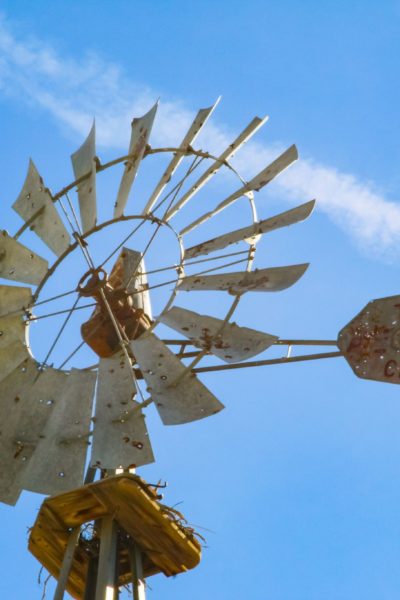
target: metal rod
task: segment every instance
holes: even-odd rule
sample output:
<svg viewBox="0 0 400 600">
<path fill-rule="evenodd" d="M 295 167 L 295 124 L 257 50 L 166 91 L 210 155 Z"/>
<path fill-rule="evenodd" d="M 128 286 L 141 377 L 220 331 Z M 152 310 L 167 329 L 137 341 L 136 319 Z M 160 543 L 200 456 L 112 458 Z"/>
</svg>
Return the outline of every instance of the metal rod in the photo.
<svg viewBox="0 0 400 600">
<path fill-rule="evenodd" d="M 337 346 L 337 340 L 307 340 L 279 339 L 274 342 L 274 345 L 287 345 L 316 346 Z"/>
<path fill-rule="evenodd" d="M 116 600 L 116 590 L 115 579 L 117 551 L 117 525 L 111 516 L 106 516 L 101 520 L 100 543 L 100 547 L 96 593 L 95 600 Z"/>
<path fill-rule="evenodd" d="M 63 600 L 65 591 L 72 565 L 75 551 L 79 539 L 80 531 L 80 527 L 78 526 L 72 530 L 69 537 L 64 555 L 62 564 L 58 579 L 57 585 L 54 596 L 54 600 Z"/>
<path fill-rule="evenodd" d="M 133 600 L 145 600 L 145 585 L 143 575 L 142 554 L 138 546 L 132 541 L 129 546 L 129 557 L 131 566 L 132 576 Z"/>
<path fill-rule="evenodd" d="M 343 356 L 341 352 L 337 350 L 337 352 L 322 353 L 318 354 L 302 355 L 294 357 L 285 357 L 274 359 L 265 360 L 240 363 L 196 368 L 191 371 L 198 373 L 216 371 L 245 368 L 288 363 L 304 361 L 338 357 Z"/>
</svg>

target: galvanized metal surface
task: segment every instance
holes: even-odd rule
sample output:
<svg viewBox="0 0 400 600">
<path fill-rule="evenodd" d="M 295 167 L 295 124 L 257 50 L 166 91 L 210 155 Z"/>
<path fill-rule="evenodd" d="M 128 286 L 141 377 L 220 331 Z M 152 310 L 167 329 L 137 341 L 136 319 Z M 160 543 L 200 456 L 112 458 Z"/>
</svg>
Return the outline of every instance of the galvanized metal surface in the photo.
<svg viewBox="0 0 400 600">
<path fill-rule="evenodd" d="M 32 160 L 30 160 L 27 175 L 21 192 L 17 199 L 12 206 L 15 211 L 21 216 L 24 221 L 29 221 L 31 230 L 38 235 L 47 246 L 59 257 L 68 247 L 70 243 L 70 237 L 62 221 L 52 200 L 50 192 L 44 185 L 43 181 Z"/>
<path fill-rule="evenodd" d="M 143 574 L 143 567 L 142 554 L 138 545 L 132 542 L 129 547 L 129 556 L 132 574 L 132 582 L 133 600 L 145 600 L 145 586 Z"/>
<path fill-rule="evenodd" d="M 15 342 L 19 342 L 22 346 L 28 346 L 28 326 L 24 320 L 19 316 L 9 316 L 7 317 L 0 317 L 0 349 L 4 349 Z"/>
<path fill-rule="evenodd" d="M 19 311 L 22 313 L 28 308 L 32 301 L 32 291 L 30 288 L 4 285 L 0 285 L 0 317 Z"/>
<path fill-rule="evenodd" d="M 273 180 L 280 173 L 297 160 L 298 156 L 296 145 L 292 145 L 274 161 L 253 178 L 246 184 L 240 188 L 219 204 L 216 208 L 200 217 L 190 224 L 181 230 L 180 234 L 184 235 L 220 212 L 229 206 L 239 198 L 253 191 L 258 191 Z"/>
<path fill-rule="evenodd" d="M 39 441 L 44 433 L 44 427 L 58 401 L 60 391 L 63 387 L 67 378 L 64 373 L 50 368 L 45 371 L 37 378 L 38 373 L 36 360 L 29 358 L 19 364 L 1 384 L 0 395 L 0 421 L 1 425 L 0 448 L 0 500 L 10 504 L 15 504 L 21 490 L 25 488 L 24 476 L 30 473 L 30 462 Z M 50 460 L 54 449 L 49 444 L 48 449 L 49 456 L 44 460 Z"/>
<path fill-rule="evenodd" d="M 82 145 L 71 157 L 75 178 L 78 179 L 86 174 L 90 174 L 86 179 L 79 183 L 77 189 L 80 212 L 82 231 L 84 233 L 96 226 L 97 217 L 96 194 L 96 161 L 95 134 L 95 123 L 93 123 L 90 133 Z"/>
<path fill-rule="evenodd" d="M 0 347 L 0 382 L 2 382 L 21 362 L 30 357 L 30 354 L 25 344 L 17 340 L 16 340 L 3 347 Z M 0 399 L 1 397 L 1 390 L 0 392 Z"/>
<path fill-rule="evenodd" d="M 396 384 L 400 384 L 400 295 L 373 300 L 365 306 L 362 311 L 341 330 L 338 337 L 338 345 L 357 377 Z"/>
<path fill-rule="evenodd" d="M 101 359 L 99 363 L 92 451 L 90 464 L 94 467 L 110 469 L 125 468 L 142 465 L 154 462 L 154 458 L 143 414 L 134 398 L 137 392 L 135 383 L 132 378 L 132 368 L 125 356 L 122 352 L 110 358 Z"/>
<path fill-rule="evenodd" d="M 154 121 L 158 107 L 158 100 L 155 105 L 143 117 L 133 119 L 132 126 L 131 137 L 129 147 L 129 154 L 131 157 L 125 164 L 125 168 L 122 177 L 115 204 L 114 215 L 114 219 L 122 216 L 127 203 L 129 194 L 148 143 Z"/>
<path fill-rule="evenodd" d="M 214 275 L 195 276 L 195 275 L 186 277 L 180 280 L 179 286 L 179 290 L 190 291 L 195 291 L 216 290 L 227 291 L 233 295 L 241 294 L 250 291 L 259 291 L 266 292 L 279 291 L 287 288 L 294 284 L 304 273 L 309 265 L 307 264 L 300 264 L 290 266 L 259 269 L 249 272 L 243 272 L 225 273 Z"/>
<path fill-rule="evenodd" d="M 152 209 L 181 162 L 185 158 L 185 153 L 197 137 L 210 116 L 220 101 L 220 96 L 215 103 L 209 108 L 200 109 L 180 145 L 179 148 L 182 152 L 176 152 L 166 169 L 145 207 L 142 214 L 148 214 Z"/>
<path fill-rule="evenodd" d="M 213 415 L 223 409 L 224 405 L 190 372 L 182 376 L 186 369 L 181 362 L 155 334 L 145 334 L 140 338 L 133 340 L 130 344 L 144 378 L 148 386 L 148 391 L 152 398 L 164 424 L 171 425 L 189 422 Z M 179 383 L 174 384 L 179 379 Z"/>
<path fill-rule="evenodd" d="M 170 220 L 214 175 L 218 172 L 220 168 L 224 166 L 236 153 L 259 129 L 267 121 L 268 117 L 263 118 L 255 117 L 251 122 L 228 147 L 218 158 L 191 187 L 176 203 L 168 212 L 165 218 L 166 221 Z"/>
<path fill-rule="evenodd" d="M 3 278 L 20 282 L 38 285 L 47 272 L 49 263 L 27 247 L 18 242 L 9 235 L 6 230 L 0 231 L 0 278 Z"/>
<path fill-rule="evenodd" d="M 54 407 L 45 425 L 41 430 L 41 435 L 29 465 L 29 470 L 23 475 L 23 487 L 32 491 L 50 495 L 57 494 L 82 485 L 84 477 L 84 470 L 89 440 L 88 435 L 90 428 L 96 373 L 77 369 L 73 369 L 57 390 L 57 394 L 54 398 Z M 43 375 L 38 379 L 39 384 Z M 51 390 L 52 395 L 56 390 Z"/>
<path fill-rule="evenodd" d="M 98 573 L 95 600 L 117 600 L 117 575 L 116 571 L 117 557 L 117 525 L 112 516 L 106 516 L 101 521 L 100 547 Z"/>
<path fill-rule="evenodd" d="M 150 296 L 148 289 L 148 285 L 147 278 L 145 274 L 145 268 L 144 261 L 141 253 L 130 249 L 124 246 L 110 274 L 109 279 L 110 284 L 116 289 L 121 288 L 130 293 L 135 292 L 132 296 L 132 301 L 135 308 L 142 309 L 151 320 L 152 314 Z"/>
<path fill-rule="evenodd" d="M 193 311 L 178 307 L 174 307 L 159 317 L 160 321 L 190 339 L 195 346 L 205 349 L 227 363 L 239 362 L 260 353 L 272 345 L 278 338 L 272 335 L 244 327 L 240 327 L 233 323 L 226 323 L 222 320 L 213 317 L 201 315 Z"/>
<path fill-rule="evenodd" d="M 252 225 L 231 232 L 206 241 L 189 248 L 185 250 L 185 259 L 189 260 L 201 255 L 206 255 L 217 250 L 223 249 L 229 245 L 243 241 L 254 244 L 258 241 L 260 235 L 277 229 L 297 223 L 307 218 L 311 213 L 315 204 L 315 199 L 294 208 L 264 220 L 257 222 Z"/>
</svg>

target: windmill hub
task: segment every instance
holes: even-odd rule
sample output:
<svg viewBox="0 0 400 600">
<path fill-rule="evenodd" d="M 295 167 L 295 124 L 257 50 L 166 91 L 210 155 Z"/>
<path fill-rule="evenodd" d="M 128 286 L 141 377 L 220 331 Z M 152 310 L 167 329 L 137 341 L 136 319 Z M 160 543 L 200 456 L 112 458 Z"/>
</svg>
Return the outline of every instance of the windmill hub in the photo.
<svg viewBox="0 0 400 600">
<path fill-rule="evenodd" d="M 126 342 L 137 338 L 151 326 L 151 317 L 135 303 L 135 292 L 140 293 L 140 290 L 135 289 L 135 277 L 133 277 L 134 287 L 133 291 L 128 292 L 128 286 L 120 287 L 114 287 L 110 282 L 104 269 L 90 269 L 80 280 L 77 290 L 81 296 L 92 297 L 96 300 L 97 305 L 89 320 L 81 325 L 81 335 L 84 340 L 99 357 L 104 358 L 112 356 L 121 349 L 121 338 Z M 118 335 L 115 324 L 118 328 L 120 335 Z"/>
</svg>

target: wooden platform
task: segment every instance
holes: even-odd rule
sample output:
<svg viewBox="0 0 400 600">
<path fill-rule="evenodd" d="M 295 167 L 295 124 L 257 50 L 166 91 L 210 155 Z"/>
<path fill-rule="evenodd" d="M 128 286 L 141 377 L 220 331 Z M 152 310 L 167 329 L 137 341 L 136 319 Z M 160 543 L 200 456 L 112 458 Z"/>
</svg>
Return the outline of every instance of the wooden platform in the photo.
<svg viewBox="0 0 400 600">
<path fill-rule="evenodd" d="M 42 505 L 30 535 L 28 548 L 31 552 L 56 579 L 58 577 L 69 535 L 72 528 L 98 520 L 105 516 L 111 515 L 123 531 L 133 538 L 143 553 L 144 576 L 147 577 L 161 572 L 168 576 L 179 574 L 197 566 L 201 557 L 201 547 L 191 529 L 185 527 L 174 515 L 172 511 L 158 502 L 154 491 L 146 482 L 136 475 L 123 474 L 104 479 L 72 491 L 46 499 Z M 67 588 L 68 592 L 76 599 L 82 599 L 90 554 L 96 546 L 95 540 L 88 544 L 82 539 L 76 550 Z M 127 550 L 123 544 L 119 559 L 119 584 L 123 585 L 132 580 Z"/>
</svg>

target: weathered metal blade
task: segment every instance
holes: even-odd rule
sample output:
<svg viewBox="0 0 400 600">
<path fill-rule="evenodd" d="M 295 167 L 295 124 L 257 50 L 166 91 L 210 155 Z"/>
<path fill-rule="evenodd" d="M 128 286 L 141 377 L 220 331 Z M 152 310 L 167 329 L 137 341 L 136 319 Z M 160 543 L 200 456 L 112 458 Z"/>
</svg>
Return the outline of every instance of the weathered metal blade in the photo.
<svg viewBox="0 0 400 600">
<path fill-rule="evenodd" d="M 170 220 L 207 182 L 213 177 L 226 162 L 230 160 L 243 145 L 261 128 L 268 119 L 268 117 L 263 118 L 255 117 L 251 122 L 227 148 L 210 166 L 182 197 L 171 208 L 168 212 L 165 218 L 166 221 Z"/>
<path fill-rule="evenodd" d="M 17 311 L 23 313 L 30 305 L 32 301 L 32 292 L 30 288 L 4 285 L 0 285 L 0 317 Z"/>
<path fill-rule="evenodd" d="M 33 359 L 28 358 L 12 371 L 6 379 L 2 381 L 0 391 L 0 422 L 1 426 L 0 447 L 0 500 L 14 505 L 21 491 L 24 487 L 24 475 L 30 468 L 30 460 L 41 437 L 46 423 L 59 397 L 59 393 L 65 383 L 67 375 L 60 371 L 48 368 L 38 378 L 37 363 Z M 51 461 L 51 455 L 54 449 L 49 446 L 47 459 Z"/>
<path fill-rule="evenodd" d="M 185 151 L 188 150 L 195 140 L 218 104 L 221 97 L 219 97 L 215 103 L 211 107 L 200 109 L 181 143 L 179 148 L 181 151 L 174 154 L 172 159 L 166 169 L 147 203 L 143 211 L 143 214 L 148 214 L 156 203 L 158 199 L 175 172 L 179 165 L 185 157 Z"/>
<path fill-rule="evenodd" d="M 200 217 L 196 220 L 181 230 L 180 234 L 184 235 L 220 212 L 229 206 L 239 198 L 252 191 L 258 191 L 273 180 L 280 173 L 297 160 L 298 154 L 296 146 L 292 145 L 274 161 L 246 184 L 240 188 L 219 204 L 216 208 Z"/>
<path fill-rule="evenodd" d="M 48 262 L 32 251 L 27 247 L 18 242 L 7 233 L 8 232 L 4 230 L 0 232 L 0 277 L 2 278 L 38 285 L 47 272 L 48 268 Z"/>
<path fill-rule="evenodd" d="M 7 345 L 0 347 L 0 383 L 22 362 L 30 356 L 29 352 L 26 345 L 20 341 L 16 340 Z"/>
<path fill-rule="evenodd" d="M 128 248 L 123 247 L 119 256 L 111 272 L 109 279 L 110 284 L 116 289 L 120 288 L 124 289 L 130 293 L 133 293 L 132 298 L 133 305 L 137 308 L 142 310 L 151 320 L 152 314 L 150 296 L 148 289 L 147 277 L 145 273 L 145 267 L 141 252 L 134 251 Z"/>
<path fill-rule="evenodd" d="M 200 291 L 205 290 L 218 290 L 227 291 L 233 295 L 241 294 L 248 291 L 279 291 L 287 288 L 294 284 L 304 273 L 310 264 L 303 264 L 254 270 L 250 272 L 244 272 L 224 273 L 216 275 L 195 275 L 186 277 L 180 280 L 179 286 L 179 290 L 191 291 L 192 290 Z"/>
<path fill-rule="evenodd" d="M 19 316 L 8 316 L 6 317 L 0 317 L 0 349 L 4 348 L 17 341 L 23 345 L 28 346 L 28 324 Z"/>
<path fill-rule="evenodd" d="M 114 213 L 114 218 L 118 218 L 122 216 L 127 202 L 130 191 L 146 149 L 156 114 L 159 102 L 157 101 L 150 111 L 140 118 L 133 118 L 130 143 L 128 152 L 131 157 L 126 162 L 115 204 Z"/>
<path fill-rule="evenodd" d="M 87 138 L 81 146 L 71 157 L 75 178 L 78 179 L 88 174 L 88 177 L 78 184 L 77 189 L 82 228 L 83 234 L 96 226 L 97 218 L 96 191 L 96 159 L 95 136 L 95 123 L 94 121 L 91 130 Z"/>
<path fill-rule="evenodd" d="M 148 386 L 149 391 L 162 420 L 165 425 L 182 424 L 213 415 L 223 409 L 224 405 L 191 373 L 184 373 L 185 367 L 181 362 L 155 334 L 145 334 L 130 343 L 132 350 Z"/>
<path fill-rule="evenodd" d="M 294 208 L 264 220 L 257 222 L 252 225 L 231 232 L 206 241 L 189 248 L 185 252 L 185 260 L 189 260 L 201 255 L 206 255 L 217 250 L 223 249 L 229 245 L 242 241 L 245 241 L 252 245 L 257 242 L 261 234 L 294 224 L 306 219 L 311 213 L 315 204 L 315 199 Z"/>
<path fill-rule="evenodd" d="M 159 317 L 159 321 L 170 327 L 190 339 L 195 346 L 205 349 L 227 363 L 237 362 L 245 360 L 260 353 L 272 345 L 279 337 L 252 329 L 238 326 L 234 323 L 226 323 L 222 320 L 178 307 L 174 307 Z"/>
<path fill-rule="evenodd" d="M 101 359 L 99 363 L 92 451 L 91 460 L 91 466 L 106 469 L 111 469 L 135 467 L 154 462 L 154 458 L 143 414 L 134 398 L 137 392 L 136 386 L 132 377 L 132 366 L 128 364 L 124 353 L 120 353 L 110 358 Z"/>
<path fill-rule="evenodd" d="M 86 456 L 89 443 L 88 438 L 92 409 L 92 404 L 97 373 L 73 368 L 67 378 L 63 380 L 63 386 L 58 385 L 57 396 L 52 392 L 54 400 L 54 407 L 45 425 L 42 429 L 28 468 L 21 478 L 22 488 L 44 494 L 57 494 L 81 486 L 83 482 Z"/>
<path fill-rule="evenodd" d="M 27 175 L 22 190 L 17 199 L 12 206 L 15 211 L 21 216 L 24 221 L 30 223 L 30 229 L 39 236 L 46 245 L 59 257 L 70 245 L 70 237 L 64 225 L 52 200 L 50 192 L 46 187 L 32 160 L 30 160 Z"/>
</svg>

